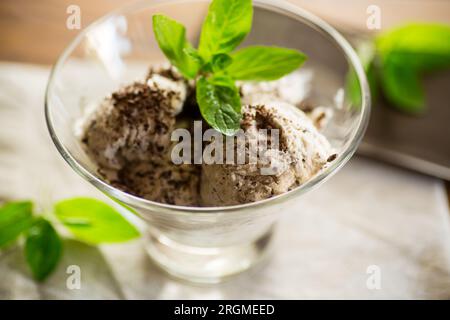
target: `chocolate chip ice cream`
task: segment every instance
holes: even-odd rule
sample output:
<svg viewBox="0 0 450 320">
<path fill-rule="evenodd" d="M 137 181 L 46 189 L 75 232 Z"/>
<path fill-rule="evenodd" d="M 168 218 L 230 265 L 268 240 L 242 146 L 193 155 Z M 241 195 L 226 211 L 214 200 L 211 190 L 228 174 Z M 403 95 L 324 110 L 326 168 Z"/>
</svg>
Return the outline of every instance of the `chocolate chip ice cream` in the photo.
<svg viewBox="0 0 450 320">
<path fill-rule="evenodd" d="M 249 162 L 241 165 L 231 164 L 221 164 L 203 165 L 200 190 L 202 204 L 208 206 L 222 206 L 242 204 L 266 199 L 286 192 L 304 183 L 326 166 L 333 156 L 332 148 L 326 138 L 318 132 L 312 121 L 299 109 L 287 103 L 279 101 L 256 105 L 248 105 L 243 108 L 243 119 L 240 127 L 248 134 L 258 140 L 267 138 L 268 134 L 261 135 L 258 129 L 279 129 L 279 144 L 277 148 L 266 148 L 254 163 Z M 248 153 L 252 152 L 247 145 L 245 152 Z M 268 159 L 270 163 L 262 161 L 262 157 Z"/>
<path fill-rule="evenodd" d="M 160 90 L 145 83 L 136 83 L 125 87 L 103 101 L 87 126 L 83 140 L 89 153 L 101 166 L 111 169 L 119 169 L 129 161 L 143 160 L 153 157 L 162 156 L 170 144 L 170 134 L 176 124 L 170 96 L 180 93 Z"/>
<path fill-rule="evenodd" d="M 200 206 L 198 189 L 200 173 L 198 166 L 188 164 L 176 165 L 169 160 L 163 161 L 154 160 L 144 161 L 132 162 L 123 167 L 118 173 L 117 180 L 114 182 L 117 187 L 143 198 L 159 202 L 170 204 L 186 206 Z"/>
<path fill-rule="evenodd" d="M 241 91 L 243 103 L 241 129 L 255 141 L 260 142 L 265 141 L 270 147 L 258 154 L 256 162 L 249 161 L 242 164 L 174 164 L 170 156 L 174 144 L 171 140 L 172 131 L 180 126 L 192 132 L 193 121 L 200 116 L 192 111 L 197 109 L 195 98 L 194 83 L 186 81 L 172 66 L 158 66 L 151 69 L 145 80 L 123 87 L 99 104 L 94 113 L 86 117 L 82 138 L 83 145 L 91 159 L 97 164 L 99 174 L 111 184 L 131 194 L 153 201 L 169 204 L 188 206 L 225 206 L 253 202 L 284 193 L 308 181 L 334 159 L 335 155 L 326 138 L 319 132 L 330 115 L 327 109 L 312 109 L 306 113 L 297 108 L 307 94 L 307 88 L 298 93 L 295 88 L 305 87 L 305 77 L 295 72 L 286 78 L 274 82 L 260 83 L 241 83 Z M 258 129 L 279 130 L 277 144 L 267 135 L 262 134 Z M 251 146 L 246 144 L 245 155 L 248 161 Z M 203 132 L 209 126 L 203 126 Z"/>
<path fill-rule="evenodd" d="M 154 201 L 179 205 L 198 205 L 198 168 L 173 164 L 168 155 L 172 144 L 170 137 L 176 126 L 176 115 L 180 113 L 187 95 L 188 84 L 173 68 L 159 68 L 151 69 L 146 82 L 136 82 L 121 89 L 104 100 L 86 122 L 82 141 L 90 157 L 95 161 L 99 168 L 99 173 L 103 176 L 112 184 L 132 194 Z"/>
</svg>

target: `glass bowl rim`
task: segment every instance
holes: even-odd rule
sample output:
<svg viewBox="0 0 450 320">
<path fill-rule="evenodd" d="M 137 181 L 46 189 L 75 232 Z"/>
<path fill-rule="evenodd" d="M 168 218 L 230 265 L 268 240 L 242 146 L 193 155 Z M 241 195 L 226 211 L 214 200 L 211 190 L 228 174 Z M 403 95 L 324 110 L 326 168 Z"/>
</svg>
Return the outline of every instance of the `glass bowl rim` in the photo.
<svg viewBox="0 0 450 320">
<path fill-rule="evenodd" d="M 371 105 L 370 91 L 364 70 L 356 53 L 350 44 L 339 32 L 326 22 L 298 6 L 291 4 L 286 1 L 254 0 L 252 5 L 295 18 L 301 18 L 303 23 L 307 23 L 333 40 L 341 50 L 355 71 L 360 84 L 361 94 L 361 113 L 358 120 L 357 128 L 353 132 L 347 147 L 330 165 L 305 183 L 285 193 L 266 199 L 249 203 L 229 206 L 207 207 L 171 205 L 145 199 L 125 192 L 110 185 L 90 172 L 75 159 L 59 139 L 54 128 L 50 108 L 49 98 L 53 88 L 53 84 L 58 72 L 75 47 L 79 45 L 87 33 L 106 20 L 114 16 L 160 5 L 195 2 L 206 2 L 209 0 L 140 0 L 133 3 L 125 5 L 97 19 L 81 31 L 64 50 L 51 70 L 45 94 L 45 117 L 50 136 L 58 151 L 71 168 L 109 197 L 114 198 L 126 204 L 127 208 L 131 205 L 139 208 L 167 213 L 195 215 L 207 214 L 210 218 L 212 213 L 218 214 L 222 213 L 241 212 L 248 209 L 253 210 L 265 205 L 274 205 L 300 195 L 320 185 L 338 171 L 353 155 L 363 136 L 368 124 Z"/>
</svg>

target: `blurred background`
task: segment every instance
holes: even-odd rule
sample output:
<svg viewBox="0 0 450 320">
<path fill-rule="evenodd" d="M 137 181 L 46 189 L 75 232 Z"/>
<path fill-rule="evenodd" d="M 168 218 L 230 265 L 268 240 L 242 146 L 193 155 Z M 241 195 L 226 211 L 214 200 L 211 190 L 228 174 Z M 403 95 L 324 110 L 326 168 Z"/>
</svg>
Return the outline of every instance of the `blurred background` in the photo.
<svg viewBox="0 0 450 320">
<path fill-rule="evenodd" d="M 320 222 L 315 215 L 305 224 L 298 226 L 310 238 L 282 238 L 291 245 L 307 242 L 320 248 L 320 241 L 313 236 L 314 232 L 331 235 L 324 242 L 329 245 L 334 242 L 332 234 L 340 237 L 344 248 L 334 249 L 335 253 L 316 251 L 309 256 L 318 264 L 300 272 L 291 268 L 293 257 L 289 254 L 276 258 L 271 267 L 287 270 L 302 283 L 302 289 L 291 288 L 290 280 L 277 275 L 263 273 L 254 275 L 240 283 L 244 291 L 226 285 L 220 288 L 199 289 L 167 279 L 145 263 L 146 259 L 121 245 L 103 252 L 106 258 L 90 249 L 71 244 L 75 253 L 64 258 L 68 264 L 71 258 L 84 260 L 79 253 L 84 251 L 92 262 L 85 262 L 93 282 L 97 281 L 95 288 L 88 286 L 79 293 L 61 291 L 60 283 L 64 277 L 64 270 L 60 271 L 42 291 L 24 276 L 23 267 L 17 267 L 17 257 L 13 254 L 7 257 L 0 255 L 0 298 L 196 298 L 325 298 L 329 297 L 408 298 L 450 298 L 449 256 L 450 234 L 449 227 L 450 165 L 450 70 L 426 76 L 427 112 L 420 116 L 407 115 L 393 109 L 381 98 L 374 104 L 369 129 L 359 150 L 358 161 L 354 161 L 327 186 L 322 193 L 335 194 L 336 198 L 348 196 L 340 193 L 343 185 L 354 193 L 355 197 L 340 206 L 310 207 L 312 212 L 352 211 L 338 217 L 331 233 L 328 218 Z M 112 10 L 133 1 L 115 0 L 1 0 L 0 5 L 0 113 L 3 120 L 10 119 L 0 130 L 0 200 L 40 196 L 26 191 L 30 172 L 45 168 L 49 171 L 43 180 L 50 185 L 77 184 L 79 178 L 55 168 L 61 166 L 57 155 L 40 155 L 11 147 L 11 141 L 26 141 L 20 134 L 27 131 L 30 137 L 34 129 L 21 127 L 19 118 L 14 118 L 14 110 L 8 109 L 8 105 L 41 105 L 40 112 L 30 112 L 34 122 L 43 122 L 43 94 L 50 67 L 80 30 L 66 28 L 67 9 L 71 4 L 81 7 L 81 30 L 96 19 Z M 368 37 L 406 22 L 437 22 L 450 25 L 450 0 L 289 0 L 294 4 L 310 11 L 333 25 L 351 41 Z M 365 278 L 365 266 L 371 262 L 385 266 L 390 283 L 384 293 L 368 292 L 365 287 L 361 289 L 358 281 Z M 367 7 L 377 5 L 381 10 L 381 30 L 367 29 Z M 314 270 L 324 270 L 330 259 L 334 261 L 346 260 L 338 274 L 316 274 Z M 362 274 L 352 278 L 350 283 L 342 280 L 351 268 L 362 269 Z M 95 275 L 104 263 L 109 271 L 94 281 Z M 137 269 L 144 268 L 152 271 L 125 275 L 132 268 Z M 108 258 L 127 262 L 119 266 L 111 267 Z M 71 188 L 85 194 L 86 185 Z M 314 194 L 309 201 L 314 204 L 322 198 Z M 30 164 L 30 160 L 46 164 L 41 166 Z M 409 224 L 411 228 L 404 230 L 397 226 Z M 35 91 L 28 98 L 23 90 Z M 148 282 L 157 283 L 149 292 Z M 47 135 L 43 126 L 38 134 Z M 54 182 L 53 175 L 59 175 L 59 182 Z M 363 186 L 372 184 L 373 188 Z"/>
<path fill-rule="evenodd" d="M 78 5 L 81 9 L 81 22 L 83 28 L 96 19 L 114 9 L 134 1 L 118 0 L 79 0 L 75 1 L 67 0 L 42 0 L 38 2 L 30 0 L 2 0 L 0 4 L 0 38 L 2 42 L 0 49 L 0 56 L 2 60 L 45 64 L 52 65 L 66 45 L 73 39 L 79 30 L 70 30 L 65 28 L 67 16 L 66 10 L 71 5 Z M 290 2 L 300 6 L 321 17 L 333 25 L 343 30 L 376 33 L 380 30 L 367 30 L 366 23 L 368 15 L 365 10 L 371 5 L 377 5 L 381 8 L 382 20 L 381 29 L 387 29 L 407 21 L 421 21 L 450 23 L 450 2 L 445 0 L 342 0 L 338 2 L 330 0 L 291 0 Z"/>
</svg>

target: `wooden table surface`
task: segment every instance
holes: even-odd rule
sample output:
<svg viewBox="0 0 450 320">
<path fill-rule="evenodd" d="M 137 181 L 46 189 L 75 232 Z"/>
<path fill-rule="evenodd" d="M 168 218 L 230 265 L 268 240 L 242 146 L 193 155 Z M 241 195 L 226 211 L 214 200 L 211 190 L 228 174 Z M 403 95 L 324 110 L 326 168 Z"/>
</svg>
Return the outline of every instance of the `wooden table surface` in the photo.
<svg viewBox="0 0 450 320">
<path fill-rule="evenodd" d="M 81 10 L 81 28 L 85 27 L 92 21 L 113 9 L 131 2 L 123 0 L 28 0 L 0 0 L 0 60 L 23 62 L 48 65 L 53 64 L 66 45 L 75 37 L 79 30 L 70 30 L 66 27 L 67 9 L 70 5 L 78 5 Z M 406 20 L 421 21 L 436 21 L 450 23 L 450 1 L 440 0 L 379 0 L 375 2 L 381 8 L 382 28 L 387 28 Z M 364 30 L 367 17 L 366 8 L 375 1 L 370 0 L 291 0 L 291 1 L 335 24 Z M 447 190 L 450 199 L 450 183 L 446 182 Z"/>
</svg>

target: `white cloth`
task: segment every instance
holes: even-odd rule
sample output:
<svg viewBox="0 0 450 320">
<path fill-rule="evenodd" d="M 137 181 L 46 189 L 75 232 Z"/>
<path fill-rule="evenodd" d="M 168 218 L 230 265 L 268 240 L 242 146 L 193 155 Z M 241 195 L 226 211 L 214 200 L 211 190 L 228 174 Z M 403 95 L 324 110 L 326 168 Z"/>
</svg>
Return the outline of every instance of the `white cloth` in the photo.
<svg viewBox="0 0 450 320">
<path fill-rule="evenodd" d="M 0 253 L 0 299 L 78 299 L 118 298 L 141 299 L 214 299 L 229 298 L 233 299 L 355 298 L 450 298 L 450 244 L 449 213 L 443 184 L 439 180 L 357 157 L 328 182 L 299 200 L 303 202 L 301 213 L 294 207 L 284 215 L 278 227 L 274 254 L 267 264 L 220 285 L 206 286 L 194 286 L 171 279 L 153 265 L 142 248 L 140 241 L 94 248 L 71 240 L 66 240 L 63 259 L 55 273 L 43 284 L 36 284 L 30 277 L 19 244 Z M 53 200 L 64 197 L 86 195 L 100 195 L 97 191 L 69 168 L 52 145 L 44 121 L 44 92 L 49 69 L 36 66 L 0 63 L 0 199 L 34 198 L 45 210 Z M 66 287 L 68 265 L 78 265 L 81 269 L 81 290 L 71 290 Z M 367 282 L 370 276 L 366 271 L 370 265 L 380 271 L 380 289 L 368 289 Z"/>
</svg>

